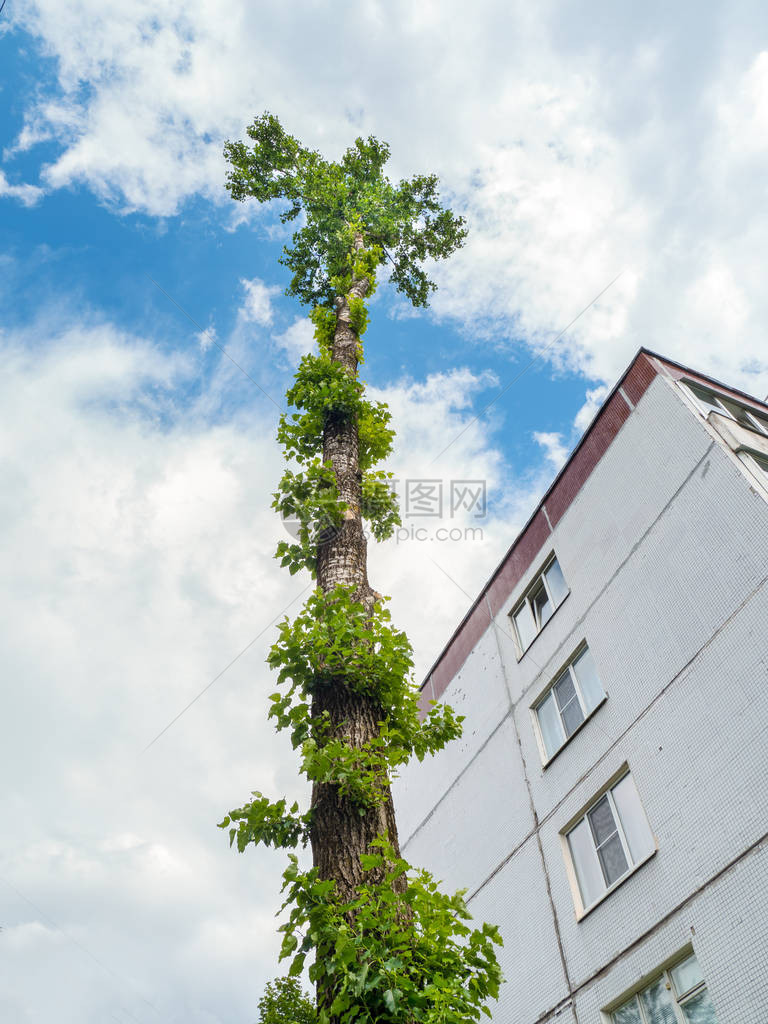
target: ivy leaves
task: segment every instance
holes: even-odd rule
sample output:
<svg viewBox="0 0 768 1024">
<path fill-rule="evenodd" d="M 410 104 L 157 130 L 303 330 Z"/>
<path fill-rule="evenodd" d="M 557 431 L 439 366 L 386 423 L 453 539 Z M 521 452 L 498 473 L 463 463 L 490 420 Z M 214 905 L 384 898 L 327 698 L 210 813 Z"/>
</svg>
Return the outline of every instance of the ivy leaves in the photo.
<svg viewBox="0 0 768 1024">
<path fill-rule="evenodd" d="M 278 682 L 289 680 L 311 694 L 319 685 L 337 680 L 358 691 L 374 693 L 384 707 L 397 704 L 412 665 L 412 648 L 405 634 L 391 625 L 391 616 L 384 604 L 378 601 L 369 617 L 363 604 L 356 600 L 349 589 L 340 586 L 327 594 L 317 590 L 311 595 L 301 613 L 291 622 L 286 620 L 278 626 L 279 636 L 269 653 L 268 664 L 278 671 Z"/>
<path fill-rule="evenodd" d="M 348 590 L 340 586 L 328 594 L 316 590 L 293 622 L 286 620 L 279 625 L 279 637 L 267 656 L 270 667 L 278 672 L 279 691 L 271 695 L 269 717 L 275 719 L 278 730 L 289 730 L 293 747 L 301 752 L 300 771 L 312 782 L 331 783 L 362 813 L 383 801 L 385 791 L 397 769 L 414 756 L 421 760 L 461 734 L 461 720 L 448 705 L 435 705 L 423 721 L 419 715 L 418 694 L 411 681 L 412 651 L 406 635 L 392 626 L 389 611 L 379 602 L 370 615 Z M 253 801 L 229 813 L 219 827 L 225 828 L 238 821 L 239 826 L 230 828 L 230 844 L 236 839 L 241 853 L 250 843 L 290 847 L 306 843 L 311 825 L 311 812 L 300 815 L 296 805 L 287 810 L 285 800 L 271 801 L 255 792 Z M 377 735 L 363 746 L 354 746 L 333 731 L 327 715 L 312 714 L 311 699 L 322 686 L 341 686 L 373 697 L 382 712 Z"/>
<path fill-rule="evenodd" d="M 333 471 L 321 461 L 324 433 L 329 423 L 356 422 L 358 435 L 358 462 L 362 474 L 360 514 L 369 522 L 373 536 L 379 541 L 386 540 L 400 523 L 397 500 L 390 484 L 391 474 L 369 468 L 391 451 L 394 432 L 389 428 L 390 414 L 384 403 L 365 400 L 363 385 L 329 357 L 328 350 L 330 332 L 326 316 L 315 318 L 320 354 L 307 354 L 302 359 L 287 397 L 296 412 L 282 415 L 278 427 L 278 439 L 287 458 L 298 464 L 299 470 L 286 469 L 274 497 L 273 506 L 285 520 L 294 520 L 297 531 L 297 542 L 280 541 L 276 554 L 292 574 L 305 567 L 314 575 L 319 544 L 341 526 L 346 507 L 339 499 Z M 358 320 L 366 315 L 360 300 L 359 307 L 349 304 Z"/>
<path fill-rule="evenodd" d="M 276 802 L 272 802 L 255 790 L 252 794 L 254 800 L 230 812 L 218 826 L 223 829 L 229 828 L 230 847 L 237 840 L 238 852 L 243 852 L 249 844 L 262 844 L 279 848 L 295 848 L 299 843 L 306 845 L 309 837 L 310 817 L 308 813 L 300 816 L 297 802 L 288 809 L 286 800 L 282 799 Z M 237 826 L 230 827 L 233 822 L 239 822 Z"/>
<path fill-rule="evenodd" d="M 298 472 L 285 470 L 271 506 L 287 521 L 294 521 L 297 531 L 297 542 L 279 541 L 275 555 L 281 560 L 281 564 L 294 574 L 302 568 L 315 572 L 318 545 L 333 531 L 340 527 L 345 506 L 340 502 L 333 470 L 316 459 Z"/>
<path fill-rule="evenodd" d="M 269 666 L 278 671 L 278 682 L 287 689 L 272 695 L 270 716 L 275 718 L 279 729 L 290 729 L 293 746 L 302 752 L 301 769 L 310 781 L 335 783 L 345 797 L 364 810 L 383 800 L 383 789 L 398 768 L 414 756 L 421 760 L 461 734 L 461 720 L 448 705 L 435 705 L 423 721 L 419 715 L 418 694 L 411 681 L 412 651 L 406 635 L 392 626 L 389 610 L 379 601 L 370 615 L 346 588 L 340 587 L 327 594 L 316 590 L 296 619 L 279 624 L 279 637 L 268 655 Z M 310 702 L 321 686 L 339 686 L 374 697 L 381 713 L 378 735 L 364 747 L 351 747 L 340 737 L 329 732 L 325 718 L 310 716 Z"/>
<path fill-rule="evenodd" d="M 324 350 L 325 323 L 321 324 L 315 331 L 320 349 L 320 355 L 307 354 L 303 357 L 294 378 L 294 383 L 287 393 L 287 400 L 298 412 L 282 415 L 278 426 L 278 441 L 282 446 L 286 457 L 302 464 L 321 455 L 324 429 L 327 422 L 355 418 L 358 424 L 360 469 L 365 471 L 391 453 L 394 431 L 388 426 L 391 416 L 385 403 L 369 401 L 364 397 L 364 386 L 344 371 L 338 363 L 333 362 Z"/>
<path fill-rule="evenodd" d="M 332 1019 L 343 1024 L 464 1024 L 491 1015 L 484 1002 L 498 996 L 501 974 L 493 947 L 502 943 L 497 929 L 488 925 L 473 930 L 467 923 L 470 916 L 460 892 L 452 896 L 442 894 L 428 871 L 416 872 L 381 839 L 361 861 L 367 878 L 353 901 L 345 903 L 337 898 L 334 882 L 320 881 L 315 871 L 301 872 L 294 856 L 284 874 L 285 908 L 292 908 L 283 930 L 281 959 L 291 959 L 290 975 L 302 972 L 307 954 L 315 948 L 318 954 L 308 973 L 320 990 L 333 993 L 332 1002 L 318 1011 L 318 1024 L 328 1024 Z"/>
</svg>

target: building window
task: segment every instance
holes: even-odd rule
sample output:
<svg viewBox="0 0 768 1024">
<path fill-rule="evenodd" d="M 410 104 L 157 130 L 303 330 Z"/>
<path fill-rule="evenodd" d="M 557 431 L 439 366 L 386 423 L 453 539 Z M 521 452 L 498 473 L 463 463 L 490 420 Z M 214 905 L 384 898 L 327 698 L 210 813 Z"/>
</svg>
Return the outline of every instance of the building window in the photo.
<svg viewBox="0 0 768 1024">
<path fill-rule="evenodd" d="M 748 452 L 747 454 L 763 478 L 764 483 L 768 484 L 768 457 L 764 455 L 753 452 Z"/>
<path fill-rule="evenodd" d="M 547 761 L 553 756 L 602 702 L 605 696 L 591 653 L 586 645 L 582 645 L 566 667 L 558 676 L 534 708 Z"/>
<path fill-rule="evenodd" d="M 595 904 L 627 875 L 655 852 L 656 846 L 632 776 L 628 771 L 620 779 L 599 795 L 576 824 L 566 832 L 567 845 L 576 878 L 583 913 Z"/>
<path fill-rule="evenodd" d="M 746 428 L 768 436 L 768 415 L 759 412 L 729 397 L 716 392 L 696 383 L 685 381 L 684 386 L 693 397 L 705 416 L 714 411 L 736 421 Z"/>
<path fill-rule="evenodd" d="M 513 609 L 511 613 L 520 656 L 524 653 L 569 592 L 557 559 L 553 556 L 531 585 L 523 598 Z"/>
<path fill-rule="evenodd" d="M 703 976 L 695 956 L 689 953 L 684 960 L 665 971 L 649 985 L 638 992 L 610 1014 L 611 1024 L 717 1024 L 714 1007 L 708 994 Z"/>
</svg>

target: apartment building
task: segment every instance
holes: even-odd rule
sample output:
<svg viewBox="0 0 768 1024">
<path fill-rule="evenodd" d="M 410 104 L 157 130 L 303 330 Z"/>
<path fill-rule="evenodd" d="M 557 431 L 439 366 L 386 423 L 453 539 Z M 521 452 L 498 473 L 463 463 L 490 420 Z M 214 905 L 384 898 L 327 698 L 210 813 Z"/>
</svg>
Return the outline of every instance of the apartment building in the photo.
<svg viewBox="0 0 768 1024">
<path fill-rule="evenodd" d="M 768 406 L 650 351 L 641 349 L 435 663 L 422 686 L 422 701 L 446 700 L 465 717 L 463 738 L 430 760 L 409 766 L 394 788 L 404 855 L 414 864 L 426 866 L 450 889 L 464 888 L 473 917 L 499 924 L 505 943 L 500 955 L 506 981 L 492 1019 L 499 1024 L 767 1024 L 768 1012 Z"/>
</svg>

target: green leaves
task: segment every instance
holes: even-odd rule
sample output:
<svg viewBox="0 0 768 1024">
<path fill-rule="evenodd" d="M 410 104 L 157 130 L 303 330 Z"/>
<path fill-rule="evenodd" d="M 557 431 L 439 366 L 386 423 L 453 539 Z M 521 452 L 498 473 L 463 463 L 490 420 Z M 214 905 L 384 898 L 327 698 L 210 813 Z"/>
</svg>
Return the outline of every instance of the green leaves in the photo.
<svg viewBox="0 0 768 1024">
<path fill-rule="evenodd" d="M 275 717 L 278 729 L 289 729 L 294 748 L 301 747 L 302 757 L 300 769 L 311 782 L 331 783 L 362 812 L 384 799 L 385 787 L 400 767 L 413 756 L 421 760 L 461 734 L 461 718 L 448 706 L 435 704 L 422 722 L 419 714 L 418 694 L 409 677 L 412 665 L 411 648 L 406 635 L 390 626 L 390 615 L 383 603 L 377 603 L 371 614 L 343 587 L 326 594 L 316 590 L 294 621 L 279 624 L 279 638 L 270 651 L 267 662 L 278 671 L 278 682 L 288 688 L 271 696 L 270 717 Z M 382 711 L 378 735 L 362 747 L 352 746 L 331 732 L 327 719 L 311 715 L 310 699 L 322 686 L 342 686 L 373 697 Z"/>
<path fill-rule="evenodd" d="M 259 1024 L 317 1024 L 317 1013 L 314 1004 L 303 991 L 299 982 L 295 977 L 288 976 L 276 979 L 265 986 L 265 991 L 258 1004 L 259 1014 Z"/>
<path fill-rule="evenodd" d="M 357 420 L 368 404 L 362 398 L 363 386 L 323 351 L 324 342 L 320 341 L 321 353 L 317 355 L 308 354 L 303 357 L 294 378 L 294 383 L 287 393 L 288 402 L 299 412 L 281 416 L 278 431 L 278 440 L 283 447 L 286 457 L 295 459 L 300 465 L 318 457 L 322 451 L 323 431 L 328 423 Z M 322 335 L 330 333 L 322 321 L 315 334 Z"/>
<path fill-rule="evenodd" d="M 377 541 L 383 541 L 391 536 L 395 528 L 401 524 L 397 497 L 391 486 L 392 474 L 384 471 L 369 471 L 362 476 L 362 516 L 369 521 L 373 535 Z"/>
<path fill-rule="evenodd" d="M 391 453 L 395 432 L 388 425 L 391 419 L 391 415 L 386 404 L 381 402 L 372 403 L 363 400 L 358 418 L 359 456 L 360 469 L 364 472 Z"/>
<path fill-rule="evenodd" d="M 406 635 L 392 626 L 390 613 L 382 602 L 377 602 L 370 617 L 363 605 L 354 599 L 349 589 L 338 587 L 326 595 L 318 590 L 311 595 L 302 611 L 292 623 L 285 621 L 279 625 L 279 638 L 270 650 L 268 664 L 279 671 L 278 681 L 290 679 L 308 693 L 314 692 L 318 686 L 336 681 L 358 691 L 374 695 L 386 711 L 399 705 L 412 666 L 411 647 Z"/>
<path fill-rule="evenodd" d="M 383 173 L 390 147 L 373 137 L 357 139 L 338 162 L 326 160 L 317 152 L 303 146 L 284 130 L 277 117 L 265 112 L 246 131 L 253 145 L 227 141 L 223 152 L 230 166 L 226 186 L 235 200 L 255 199 L 261 203 L 282 199 L 286 204 L 280 216 L 284 223 L 304 214 L 304 225 L 295 232 L 280 261 L 293 273 L 287 292 L 312 307 L 323 306 L 332 310 L 335 296 L 346 293 L 350 278 L 348 229 L 353 224 L 361 230 L 369 254 L 364 276 L 371 276 L 387 261 L 386 250 L 390 250 L 394 265 L 390 280 L 416 306 L 427 305 L 429 293 L 435 287 L 423 268 L 426 261 L 445 258 L 462 245 L 467 232 L 463 219 L 440 204 L 436 175 L 417 175 L 394 186 Z"/>
<path fill-rule="evenodd" d="M 338 787 L 340 796 L 354 803 L 361 813 L 383 801 L 385 797 L 385 788 L 389 783 L 388 771 L 390 760 L 386 735 L 379 735 L 360 747 L 353 746 L 336 737 L 319 741 L 314 738 L 306 740 L 302 749 L 301 771 L 313 782 L 330 783 Z"/>
<path fill-rule="evenodd" d="M 286 811 L 286 800 L 282 799 L 276 802 L 271 802 L 258 791 L 252 793 L 254 800 L 230 812 L 218 826 L 223 829 L 229 828 L 230 847 L 237 840 L 238 851 L 242 853 L 249 843 L 271 845 L 277 848 L 296 847 L 299 843 L 305 846 L 308 840 L 311 817 L 309 811 L 303 815 L 298 814 L 298 804 L 295 803 Z M 230 827 L 233 822 L 239 822 L 238 827 Z"/>
<path fill-rule="evenodd" d="M 280 541 L 275 554 L 293 575 L 303 567 L 309 569 L 314 575 L 318 545 L 329 532 L 338 529 L 341 525 L 345 506 L 339 499 L 334 475 L 331 469 L 317 460 L 306 462 L 303 469 L 297 472 L 285 470 L 272 504 L 285 520 L 293 524 L 296 530 L 296 542 Z"/>
<path fill-rule="evenodd" d="M 316 413 L 322 417 L 337 419 L 348 418 L 356 415 L 360 411 L 362 385 L 347 373 L 339 363 L 333 362 L 328 355 L 322 353 L 318 355 L 307 354 L 303 356 L 294 378 L 295 382 L 288 391 L 286 396 L 290 404 L 298 409 Z"/>
<path fill-rule="evenodd" d="M 282 958 L 302 958 L 311 947 L 317 949 L 317 958 L 309 969 L 310 977 L 326 995 L 326 1008 L 319 1011 L 318 1020 L 327 1023 L 332 1018 L 343 1024 L 468 1024 L 481 1018 L 487 1000 L 498 997 L 501 975 L 494 947 L 502 942 L 497 930 L 487 925 L 472 930 L 462 894 L 442 895 L 428 872 L 413 872 L 407 862 L 396 856 L 387 841 L 378 839 L 370 853 L 360 858 L 367 877 L 354 900 L 344 903 L 338 898 L 334 884 L 319 881 L 316 871 L 300 872 L 294 859 L 285 873 L 286 905 L 292 908 L 285 925 Z"/>
</svg>

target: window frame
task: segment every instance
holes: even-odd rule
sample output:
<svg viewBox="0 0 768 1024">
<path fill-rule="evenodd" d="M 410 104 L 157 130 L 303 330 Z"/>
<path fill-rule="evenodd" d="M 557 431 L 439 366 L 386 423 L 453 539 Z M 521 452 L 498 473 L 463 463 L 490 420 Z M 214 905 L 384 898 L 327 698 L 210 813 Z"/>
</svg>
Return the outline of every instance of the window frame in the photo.
<svg viewBox="0 0 768 1024">
<path fill-rule="evenodd" d="M 512 607 L 508 614 L 511 622 L 516 651 L 517 660 L 520 661 L 570 594 L 570 588 L 567 583 L 556 553 L 552 550 L 521 596 Z M 537 631 L 525 647 L 523 645 L 517 623 L 515 618 L 524 605 L 527 605 Z M 546 578 L 546 574 L 554 562 L 557 562 L 566 590 L 559 602 L 555 603 L 549 584 Z M 542 587 L 552 607 L 551 615 L 541 625 L 533 601 L 534 597 L 539 593 Z"/>
<path fill-rule="evenodd" d="M 602 697 L 590 711 L 586 711 L 585 699 L 576 673 L 572 666 L 588 651 L 593 656 L 585 637 L 578 645 L 568 659 L 558 670 L 547 685 L 530 705 L 530 711 L 533 717 L 535 734 L 541 755 L 543 769 L 547 768 L 558 755 L 577 735 L 605 702 L 608 697 L 601 680 Z M 566 672 L 569 673 L 583 716 L 582 720 L 571 733 L 567 735 L 561 711 L 558 704 L 554 688 Z M 563 741 L 552 753 L 548 753 L 539 716 L 539 710 L 551 696 L 564 734 Z"/>
<path fill-rule="evenodd" d="M 683 1006 L 704 992 L 710 991 L 707 981 L 701 968 L 692 945 L 688 944 L 684 949 L 676 952 L 651 973 L 645 975 L 642 980 L 616 999 L 611 1001 L 600 1013 L 604 1024 L 615 1024 L 614 1014 L 634 1000 L 635 1006 L 639 1013 L 641 1024 L 648 1024 L 648 1017 L 639 996 L 662 980 L 672 995 L 676 1024 L 689 1024 L 682 1010 Z M 695 957 L 703 979 L 684 992 L 678 994 L 672 972 L 692 957 Z"/>
<path fill-rule="evenodd" d="M 560 836 L 567 876 L 572 892 L 577 922 L 581 922 L 609 896 L 620 887 L 644 865 L 654 857 L 658 851 L 658 841 L 652 829 L 636 784 L 635 788 L 653 848 L 634 862 L 621 818 L 611 792 L 627 777 L 633 774 L 626 761 L 598 791 L 560 830 Z M 589 904 L 584 903 L 573 854 L 568 837 L 582 822 L 586 821 L 598 866 L 603 874 L 590 824 L 586 817 L 602 800 L 607 794 L 609 798 L 609 803 L 624 855 L 628 866 L 626 871 L 609 885 Z"/>
<path fill-rule="evenodd" d="M 683 378 L 678 383 L 693 406 L 706 420 L 711 410 L 760 438 L 760 443 L 740 434 L 733 441 L 725 434 L 726 443 L 747 472 L 763 489 L 768 490 L 768 452 L 762 450 L 768 439 L 768 413 L 753 408 L 727 395 L 722 394 L 698 382 Z M 697 390 L 710 397 L 705 398 L 697 394 Z M 715 428 L 722 434 L 721 428 Z"/>
<path fill-rule="evenodd" d="M 768 489 L 768 456 L 762 453 L 747 449 L 743 449 L 741 454 L 748 456 L 747 468 L 753 473 L 764 487 Z"/>
<path fill-rule="evenodd" d="M 712 410 L 763 436 L 768 436 L 768 414 L 764 418 L 761 413 L 736 399 L 721 393 L 696 381 L 682 379 L 680 383 L 684 385 L 686 393 L 693 401 L 698 411 L 706 418 Z M 696 394 L 696 389 L 710 396 L 715 401 L 709 401 L 709 406 L 716 405 L 714 409 L 705 407 L 705 399 Z M 740 412 L 744 414 L 749 422 L 745 423 L 729 406 L 733 406 Z"/>
</svg>

